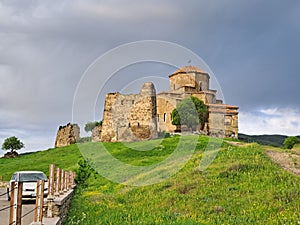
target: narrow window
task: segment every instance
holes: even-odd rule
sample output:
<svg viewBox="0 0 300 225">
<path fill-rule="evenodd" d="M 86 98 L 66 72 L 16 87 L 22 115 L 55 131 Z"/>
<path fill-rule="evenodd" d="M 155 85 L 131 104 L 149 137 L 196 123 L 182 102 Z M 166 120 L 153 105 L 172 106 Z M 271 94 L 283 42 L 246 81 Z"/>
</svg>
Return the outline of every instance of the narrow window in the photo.
<svg viewBox="0 0 300 225">
<path fill-rule="evenodd" d="M 140 123 L 138 123 L 138 127 L 140 127 Z"/>
<path fill-rule="evenodd" d="M 122 99 L 121 101 L 121 105 L 123 105 L 124 101 Z"/>
<path fill-rule="evenodd" d="M 157 122 L 159 122 L 159 114 L 157 114 Z"/>
<path fill-rule="evenodd" d="M 200 80 L 199 85 L 199 91 L 202 91 L 202 82 Z"/>
<path fill-rule="evenodd" d="M 164 113 L 164 122 L 166 122 L 166 113 Z"/>
<path fill-rule="evenodd" d="M 131 126 L 130 122 L 128 125 L 129 129 Z"/>
<path fill-rule="evenodd" d="M 132 100 L 132 104 L 136 103 L 134 102 L 136 101 Z"/>
</svg>

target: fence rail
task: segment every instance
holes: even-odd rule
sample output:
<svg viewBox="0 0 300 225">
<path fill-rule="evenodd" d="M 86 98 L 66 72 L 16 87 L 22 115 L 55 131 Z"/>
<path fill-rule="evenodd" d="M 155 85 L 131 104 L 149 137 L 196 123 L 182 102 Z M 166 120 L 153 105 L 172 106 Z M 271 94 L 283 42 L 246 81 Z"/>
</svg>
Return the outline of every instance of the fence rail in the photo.
<svg viewBox="0 0 300 225">
<path fill-rule="evenodd" d="M 53 210 L 54 208 L 53 203 L 55 198 L 59 197 L 64 194 L 70 189 L 74 187 L 74 183 L 75 173 L 71 171 L 68 172 L 60 168 L 56 168 L 56 174 L 55 171 L 55 165 L 51 164 L 49 167 L 48 190 L 48 195 L 46 199 L 44 199 L 45 184 L 45 180 L 38 180 L 36 188 L 36 200 L 35 207 L 24 215 L 22 215 L 22 200 L 23 182 L 11 182 L 10 185 L 6 192 L 0 194 L 0 197 L 5 195 L 10 196 L 10 205 L 0 209 L 0 213 L 2 211 L 9 210 L 8 225 L 21 225 L 22 218 L 34 213 L 34 217 L 33 224 L 42 224 L 43 216 L 43 208 L 47 209 L 46 217 L 54 217 Z"/>
</svg>

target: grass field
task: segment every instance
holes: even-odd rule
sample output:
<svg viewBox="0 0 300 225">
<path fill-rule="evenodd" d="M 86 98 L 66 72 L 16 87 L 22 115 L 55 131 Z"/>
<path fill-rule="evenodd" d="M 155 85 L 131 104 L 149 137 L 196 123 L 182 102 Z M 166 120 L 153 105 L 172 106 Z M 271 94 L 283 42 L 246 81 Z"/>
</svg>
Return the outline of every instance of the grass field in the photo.
<svg viewBox="0 0 300 225">
<path fill-rule="evenodd" d="M 223 143 L 221 148 L 215 160 L 204 172 L 199 170 L 199 164 L 204 155 L 204 151 L 208 142 L 208 137 L 200 137 L 196 144 L 196 150 L 189 161 L 179 172 L 159 183 L 141 187 L 128 186 L 112 182 L 98 174 L 91 176 L 87 181 L 87 187 L 78 187 L 72 202 L 66 225 L 76 224 L 88 225 L 103 224 L 235 224 L 300 224 L 300 217 L 299 213 L 300 207 L 300 179 L 284 170 L 269 159 L 262 147 L 256 144 L 250 144 L 238 147 Z M 0 175 L 7 181 L 14 170 L 35 169 L 47 172 L 49 164 L 53 163 L 64 169 L 73 170 L 77 167 L 76 163 L 82 157 L 80 151 L 91 159 L 105 163 L 106 159 L 101 153 L 104 147 L 109 150 L 114 157 L 127 164 L 135 166 L 147 166 L 164 160 L 173 153 L 180 140 L 178 136 L 155 141 L 134 143 L 128 146 L 118 143 L 108 143 L 104 145 L 97 143 L 85 143 L 79 145 L 79 150 L 76 145 L 44 151 L 22 156 L 16 159 L 0 159 Z M 147 151 L 135 151 L 134 148 L 146 148 L 153 145 L 158 147 Z M 189 140 L 183 145 L 189 146 Z"/>
<path fill-rule="evenodd" d="M 197 169 L 203 154 L 208 137 L 200 137 L 196 151 L 190 161 L 176 174 L 160 183 L 148 186 L 137 187 L 127 186 L 111 182 L 100 176 L 90 177 L 87 188 L 77 190 L 66 224 L 188 224 L 300 224 L 299 212 L 300 206 L 299 196 L 300 192 L 299 178 L 288 173 L 273 163 L 265 154 L 263 149 L 258 144 L 251 144 L 244 147 L 235 147 L 224 144 L 217 157 L 204 173 Z M 112 143 L 108 144 L 112 153 L 121 160 L 136 165 L 143 165 L 164 159 L 166 153 L 172 152 L 172 147 L 179 140 L 172 138 L 163 140 L 163 152 L 158 149 L 146 153 L 146 157 L 140 152 L 135 155 L 133 151 L 119 144 Z M 101 146 L 93 144 L 93 151 L 102 151 Z M 86 144 L 86 149 L 90 148 L 92 144 Z"/>
<path fill-rule="evenodd" d="M 66 147 L 50 149 L 48 150 L 38 152 L 22 155 L 16 158 L 6 159 L 0 157 L 0 176 L 2 176 L 3 181 L 9 181 L 13 173 L 13 172 L 21 170 L 40 170 L 48 175 L 49 167 L 50 164 L 54 164 L 62 169 L 67 170 L 72 170 L 74 171 L 77 166 L 78 159 L 82 157 L 78 149 L 77 145 L 72 145 Z"/>
</svg>

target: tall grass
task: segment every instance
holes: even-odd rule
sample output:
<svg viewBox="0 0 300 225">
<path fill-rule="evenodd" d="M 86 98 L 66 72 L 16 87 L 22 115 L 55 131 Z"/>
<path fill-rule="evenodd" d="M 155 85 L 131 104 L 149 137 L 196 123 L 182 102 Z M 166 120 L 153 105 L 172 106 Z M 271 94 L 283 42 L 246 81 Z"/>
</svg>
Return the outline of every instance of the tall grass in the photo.
<svg viewBox="0 0 300 225">
<path fill-rule="evenodd" d="M 114 183 L 100 176 L 93 176 L 89 179 L 87 188 L 78 188 L 72 203 L 66 224 L 82 224 L 86 225 L 105 224 L 239 224 L 300 224 L 299 212 L 300 206 L 299 198 L 300 190 L 299 178 L 290 174 L 271 162 L 260 146 L 255 144 L 244 147 L 235 147 L 224 144 L 217 157 L 205 172 L 198 171 L 199 164 L 208 141 L 208 137 L 200 137 L 198 142 L 196 151 L 186 165 L 176 174 L 160 183 L 148 186 L 135 187 Z M 106 145 L 113 155 L 124 162 L 136 165 L 146 165 L 160 161 L 173 151 L 174 147 L 178 141 L 178 137 L 165 139 L 159 147 L 150 151 L 140 152 L 134 151 L 119 143 L 110 143 Z M 83 146 L 88 150 L 101 151 L 99 144 L 88 143 Z M 142 142 L 138 145 L 148 144 Z"/>
</svg>

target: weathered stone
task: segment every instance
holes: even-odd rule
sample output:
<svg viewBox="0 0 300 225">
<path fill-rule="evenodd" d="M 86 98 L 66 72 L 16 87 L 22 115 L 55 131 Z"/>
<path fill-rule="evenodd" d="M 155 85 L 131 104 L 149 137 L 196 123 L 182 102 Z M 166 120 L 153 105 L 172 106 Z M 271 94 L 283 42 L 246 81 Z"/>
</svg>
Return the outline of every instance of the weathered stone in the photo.
<svg viewBox="0 0 300 225">
<path fill-rule="evenodd" d="M 100 125 L 95 127 L 92 129 L 92 142 L 97 142 L 101 141 L 101 138 L 102 126 Z"/>
<path fill-rule="evenodd" d="M 55 147 L 61 147 L 73 144 L 78 142 L 80 138 L 80 129 L 78 125 L 77 124 L 73 124 L 69 123 L 68 124 L 64 126 L 60 126 L 58 130 L 55 143 Z"/>
<path fill-rule="evenodd" d="M 172 125 L 172 120 L 171 113 L 176 107 L 177 103 L 190 96 L 194 96 L 201 100 L 207 105 L 209 113 L 207 122 L 201 126 L 195 126 L 194 130 L 199 133 L 220 137 L 237 137 L 238 133 L 238 107 L 229 105 L 222 104 L 222 100 L 216 98 L 217 91 L 209 89 L 209 83 L 210 75 L 199 68 L 194 66 L 186 66 L 177 70 L 169 76 L 170 84 L 170 91 L 160 93 L 156 95 L 153 83 L 145 83 L 142 88 L 139 94 L 123 95 L 119 93 L 111 93 L 106 95 L 101 136 L 100 140 L 104 142 L 125 141 L 132 141 L 152 139 L 157 137 L 157 132 L 172 132 L 180 130 L 185 130 L 184 126 L 176 126 Z"/>
<path fill-rule="evenodd" d="M 18 157 L 18 153 L 15 151 L 11 152 L 8 152 L 4 154 L 3 158 L 14 158 Z"/>
<path fill-rule="evenodd" d="M 101 141 L 107 142 L 122 141 L 135 141 L 152 139 L 157 137 L 156 100 L 156 92 L 153 83 L 145 83 L 142 88 L 139 94 L 123 95 L 119 93 L 115 93 L 107 94 L 106 97 L 104 113 L 103 120 L 101 136 Z"/>
</svg>

